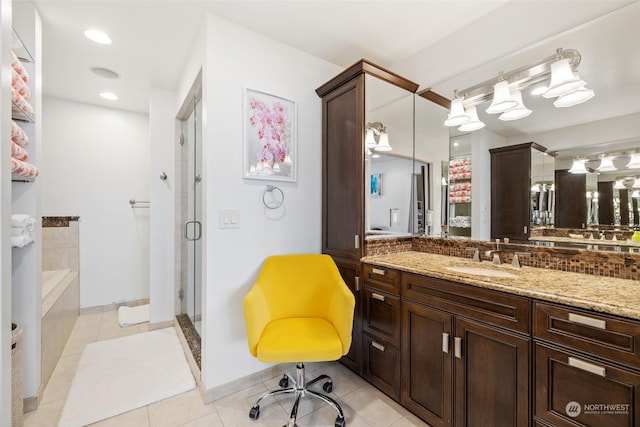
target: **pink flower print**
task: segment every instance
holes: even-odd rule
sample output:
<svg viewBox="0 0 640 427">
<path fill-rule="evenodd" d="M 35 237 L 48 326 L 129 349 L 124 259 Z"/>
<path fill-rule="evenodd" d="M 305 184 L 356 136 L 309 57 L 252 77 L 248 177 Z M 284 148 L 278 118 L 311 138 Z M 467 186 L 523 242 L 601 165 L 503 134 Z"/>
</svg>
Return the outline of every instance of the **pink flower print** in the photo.
<svg viewBox="0 0 640 427">
<path fill-rule="evenodd" d="M 279 102 L 273 102 L 271 108 L 263 102 L 253 98 L 249 99 L 250 112 L 249 121 L 250 125 L 256 129 L 256 134 L 261 144 L 262 150 L 256 154 L 258 162 L 272 169 L 274 162 L 281 162 L 285 161 L 287 154 L 286 140 L 287 114 L 285 106 Z"/>
</svg>

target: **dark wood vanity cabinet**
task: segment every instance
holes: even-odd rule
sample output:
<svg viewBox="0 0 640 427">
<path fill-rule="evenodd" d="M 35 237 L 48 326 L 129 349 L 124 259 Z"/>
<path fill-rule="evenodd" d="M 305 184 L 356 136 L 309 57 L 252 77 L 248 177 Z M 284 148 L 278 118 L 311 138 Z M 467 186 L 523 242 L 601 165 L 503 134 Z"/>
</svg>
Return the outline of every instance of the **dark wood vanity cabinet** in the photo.
<svg viewBox="0 0 640 427">
<path fill-rule="evenodd" d="M 590 312 L 552 304 L 537 302 L 534 309 L 535 370 L 534 374 L 535 398 L 534 410 L 535 420 L 542 425 L 603 427 L 608 426 L 625 427 L 640 426 L 640 415 L 637 411 L 640 407 L 640 322 Z"/>
<path fill-rule="evenodd" d="M 491 161 L 491 239 L 498 239 L 509 238 L 514 241 L 528 241 L 531 218 L 531 148 L 546 152 L 545 148 L 532 142 L 517 145 L 490 149 Z"/>
<path fill-rule="evenodd" d="M 530 300 L 524 298 L 419 275 L 402 273 L 402 306 L 403 316 L 402 339 L 402 384 L 401 403 L 433 426 L 527 426 L 530 422 L 530 336 Z"/>
<path fill-rule="evenodd" d="M 366 83 L 365 75 L 371 75 L 390 84 L 414 92 L 418 89 L 418 85 L 365 60 L 361 60 L 318 88 L 316 92 L 322 99 L 322 252 L 331 255 L 338 265 L 343 277 L 354 293 L 357 301 L 354 321 L 352 345 L 349 354 L 342 359 L 343 363 L 356 372 L 362 375 L 362 335 L 360 307 L 362 297 L 360 267 L 360 260 L 364 254 L 365 224 L 364 220 L 365 198 L 365 113 Z"/>
</svg>

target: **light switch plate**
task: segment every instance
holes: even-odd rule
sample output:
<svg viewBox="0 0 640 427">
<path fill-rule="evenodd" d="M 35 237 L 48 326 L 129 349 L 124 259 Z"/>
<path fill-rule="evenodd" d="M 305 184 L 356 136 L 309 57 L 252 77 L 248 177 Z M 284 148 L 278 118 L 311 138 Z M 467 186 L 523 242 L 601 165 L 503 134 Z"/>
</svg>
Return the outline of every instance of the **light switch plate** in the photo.
<svg viewBox="0 0 640 427">
<path fill-rule="evenodd" d="M 239 210 L 229 209 L 224 209 L 219 211 L 219 228 L 226 229 L 239 228 Z"/>
</svg>

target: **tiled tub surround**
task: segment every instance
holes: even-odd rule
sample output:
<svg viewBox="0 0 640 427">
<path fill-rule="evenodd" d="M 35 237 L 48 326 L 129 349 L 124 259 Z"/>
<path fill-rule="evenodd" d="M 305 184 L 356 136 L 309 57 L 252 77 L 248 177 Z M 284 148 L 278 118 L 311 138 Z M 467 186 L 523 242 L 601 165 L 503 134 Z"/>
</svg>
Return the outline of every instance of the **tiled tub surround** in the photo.
<svg viewBox="0 0 640 427">
<path fill-rule="evenodd" d="M 511 264 L 515 252 L 525 252 L 530 255 L 519 257 L 521 266 L 536 267 L 548 270 L 555 270 L 613 278 L 633 280 L 640 280 L 640 254 L 625 252 L 596 251 L 584 249 L 571 249 L 528 245 L 500 243 L 500 256 L 503 264 Z M 484 255 L 487 250 L 496 250 L 496 243 L 485 241 L 476 241 L 465 239 L 426 237 L 412 237 L 410 238 L 392 238 L 366 241 L 365 251 L 367 256 L 390 254 L 399 252 L 414 251 L 463 258 L 472 258 L 473 254 L 472 248 L 477 248 L 483 260 L 489 260 Z M 594 279 L 592 276 L 589 280 L 593 283 Z"/>
<path fill-rule="evenodd" d="M 47 385 L 77 320 L 79 313 L 79 300 L 78 217 L 43 217 L 42 242 L 42 263 L 43 267 L 42 282 L 42 390 Z"/>
<path fill-rule="evenodd" d="M 480 263 L 458 257 L 446 256 L 414 251 L 409 251 L 383 255 L 365 256 L 362 261 L 366 263 L 481 287 L 534 298 L 545 301 L 554 302 L 640 320 L 640 292 L 638 292 L 639 283 L 635 281 L 613 278 L 596 277 L 589 275 L 549 269 L 529 267 L 515 268 L 508 264 L 494 265 L 488 261 Z M 495 271 L 497 276 L 489 276 L 472 274 L 449 270 L 460 267 Z M 500 277 L 504 273 L 508 273 L 517 277 Z"/>
</svg>

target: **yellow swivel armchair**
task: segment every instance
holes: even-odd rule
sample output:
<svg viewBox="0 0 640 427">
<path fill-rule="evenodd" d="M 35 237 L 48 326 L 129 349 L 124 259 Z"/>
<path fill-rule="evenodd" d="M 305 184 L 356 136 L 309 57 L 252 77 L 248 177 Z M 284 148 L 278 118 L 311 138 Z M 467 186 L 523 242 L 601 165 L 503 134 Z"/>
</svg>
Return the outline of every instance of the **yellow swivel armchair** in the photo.
<svg viewBox="0 0 640 427">
<path fill-rule="evenodd" d="M 344 282 L 333 260 L 328 255 L 312 254 L 272 256 L 266 259 L 256 282 L 243 301 L 243 307 L 250 353 L 260 361 L 274 363 L 297 362 L 296 379 L 285 373 L 279 384 L 281 388 L 261 395 L 249 412 L 250 419 L 258 419 L 260 410 L 259 403 L 265 397 L 289 393 L 296 394 L 287 425 L 294 427 L 300 398 L 305 395 L 321 399 L 328 404 L 337 412 L 335 427 L 345 427 L 344 413 L 336 401 L 321 393 L 307 389 L 318 381 L 326 380 L 322 389 L 329 394 L 332 390 L 332 379 L 324 374 L 306 383 L 304 362 L 334 361 L 347 353 L 350 347 L 355 300 L 353 295 Z"/>
</svg>

